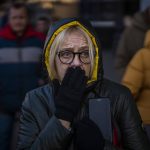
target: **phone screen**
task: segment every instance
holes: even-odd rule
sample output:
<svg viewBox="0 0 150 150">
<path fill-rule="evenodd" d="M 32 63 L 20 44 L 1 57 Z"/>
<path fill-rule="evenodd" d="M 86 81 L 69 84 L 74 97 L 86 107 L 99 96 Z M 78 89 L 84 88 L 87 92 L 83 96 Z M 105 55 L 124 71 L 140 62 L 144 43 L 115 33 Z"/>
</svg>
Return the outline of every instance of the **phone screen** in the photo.
<svg viewBox="0 0 150 150">
<path fill-rule="evenodd" d="M 112 126 L 111 115 L 110 102 L 109 98 L 100 98 L 96 99 L 90 99 L 89 102 L 89 117 L 92 121 L 96 123 L 102 133 L 104 138 L 109 141 L 112 142 Z"/>
</svg>

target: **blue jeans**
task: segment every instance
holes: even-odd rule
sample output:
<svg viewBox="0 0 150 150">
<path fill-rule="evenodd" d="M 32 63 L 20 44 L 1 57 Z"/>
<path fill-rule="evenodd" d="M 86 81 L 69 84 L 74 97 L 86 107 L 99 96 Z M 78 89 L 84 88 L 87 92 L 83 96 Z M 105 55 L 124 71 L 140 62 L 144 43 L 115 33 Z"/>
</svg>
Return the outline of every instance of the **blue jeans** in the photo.
<svg viewBox="0 0 150 150">
<path fill-rule="evenodd" d="M 12 130 L 13 124 L 13 116 L 12 116 L 5 114 L 1 114 L 0 112 L 0 150 L 9 150 L 10 143 Z"/>
</svg>

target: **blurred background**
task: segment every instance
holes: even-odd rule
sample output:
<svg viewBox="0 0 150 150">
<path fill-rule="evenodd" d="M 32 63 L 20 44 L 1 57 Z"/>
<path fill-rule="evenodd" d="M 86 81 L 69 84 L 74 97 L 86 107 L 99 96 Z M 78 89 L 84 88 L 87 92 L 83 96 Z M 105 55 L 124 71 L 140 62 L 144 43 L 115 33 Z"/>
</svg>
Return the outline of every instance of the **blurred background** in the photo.
<svg viewBox="0 0 150 150">
<path fill-rule="evenodd" d="M 77 17 L 81 16 L 90 20 L 92 24 L 96 30 L 99 36 L 101 41 L 101 45 L 104 57 L 103 61 L 104 61 L 105 76 L 115 81 L 119 80 L 117 75 L 115 72 L 113 64 L 114 64 L 114 56 L 116 48 L 117 43 L 123 30 L 126 26 L 130 26 L 132 22 L 132 17 L 134 13 L 138 11 L 143 10 L 150 4 L 150 0 L 24 0 L 28 5 L 30 12 L 31 23 L 36 26 L 36 24 L 39 31 L 45 30 L 42 24 L 37 21 L 40 17 L 43 17 L 49 19 L 50 23 L 56 20 L 66 17 L 72 17 L 77 16 Z M 7 13 L 6 9 L 7 10 L 11 2 L 14 2 L 14 0 L 1 0 L 0 3 L 0 19 L 1 17 L 0 23 L 2 27 L 6 20 L 5 14 L 6 15 Z M 45 32 L 47 31 L 42 31 Z"/>
<path fill-rule="evenodd" d="M 104 72 L 104 76 L 116 82 L 120 82 L 121 77 L 117 71 L 116 65 L 118 67 L 118 71 L 121 69 L 125 69 L 129 61 L 136 52 L 136 51 L 145 46 L 144 43 L 145 36 L 150 27 L 150 0 L 0 0 L 0 74 L 0 146 L 0 150 L 7 150 L 16 150 L 17 134 L 19 126 L 19 120 L 21 104 L 27 91 L 47 83 L 47 77 L 42 69 L 41 60 L 45 38 L 51 23 L 60 19 L 68 17 L 82 17 L 89 20 L 97 32 L 101 43 L 101 49 L 103 54 Z M 27 7 L 23 5 L 13 7 L 10 5 L 14 2 L 23 2 L 27 4 Z M 150 128 L 148 128 L 148 132 L 150 138 Z M 143 89 L 150 87 L 146 85 Z M 149 98 L 150 96 L 148 95 L 145 97 Z M 149 80 L 149 75 L 146 74 Z M 145 83 L 150 83 L 146 80 Z M 149 113 L 145 114 L 150 116 Z M 118 51 L 118 56 L 116 55 Z"/>
</svg>

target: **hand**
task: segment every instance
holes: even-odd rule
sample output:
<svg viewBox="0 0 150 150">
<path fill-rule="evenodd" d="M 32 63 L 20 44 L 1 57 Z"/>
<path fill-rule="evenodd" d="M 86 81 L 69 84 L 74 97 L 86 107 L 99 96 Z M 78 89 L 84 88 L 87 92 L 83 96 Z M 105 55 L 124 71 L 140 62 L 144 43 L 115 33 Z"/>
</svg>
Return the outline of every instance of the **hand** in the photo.
<svg viewBox="0 0 150 150">
<path fill-rule="evenodd" d="M 95 123 L 91 120 L 87 118 L 83 118 L 83 119 L 76 123 L 74 127 L 74 133 L 75 131 L 74 140 L 75 150 L 102 150 L 104 149 L 104 145 L 105 141 L 103 137 L 101 132 Z"/>
<path fill-rule="evenodd" d="M 71 122 L 77 113 L 81 105 L 80 106 L 82 99 L 86 86 L 86 80 L 85 71 L 80 68 L 81 67 L 76 67 L 75 69 L 73 68 L 69 68 L 66 73 L 61 84 L 55 99 L 55 103 L 56 109 L 55 114 L 58 119 L 66 120 L 67 121 Z"/>
</svg>

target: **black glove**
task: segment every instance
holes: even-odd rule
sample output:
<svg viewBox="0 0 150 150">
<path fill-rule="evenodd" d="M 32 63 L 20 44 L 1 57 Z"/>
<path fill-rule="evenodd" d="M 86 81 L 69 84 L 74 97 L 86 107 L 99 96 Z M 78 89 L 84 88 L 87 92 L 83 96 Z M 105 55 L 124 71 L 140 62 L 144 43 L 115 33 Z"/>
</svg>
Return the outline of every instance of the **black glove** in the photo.
<svg viewBox="0 0 150 150">
<path fill-rule="evenodd" d="M 79 110 L 82 99 L 86 86 L 86 82 L 85 71 L 81 70 L 81 68 L 79 67 L 74 68 L 69 68 L 67 71 L 61 84 L 55 99 L 55 103 L 56 109 L 55 114 L 57 118 L 65 120 L 71 122 L 76 114 L 77 114 L 78 110 Z"/>
<path fill-rule="evenodd" d="M 95 123 L 91 120 L 87 118 L 83 118 L 83 119 L 76 123 L 74 127 L 74 142 L 75 150 L 103 150 L 104 148 L 105 141 L 100 130 Z"/>
<path fill-rule="evenodd" d="M 55 78 L 52 82 L 53 84 L 54 92 L 54 96 L 57 96 L 60 86 L 60 82 L 56 79 Z"/>
</svg>

